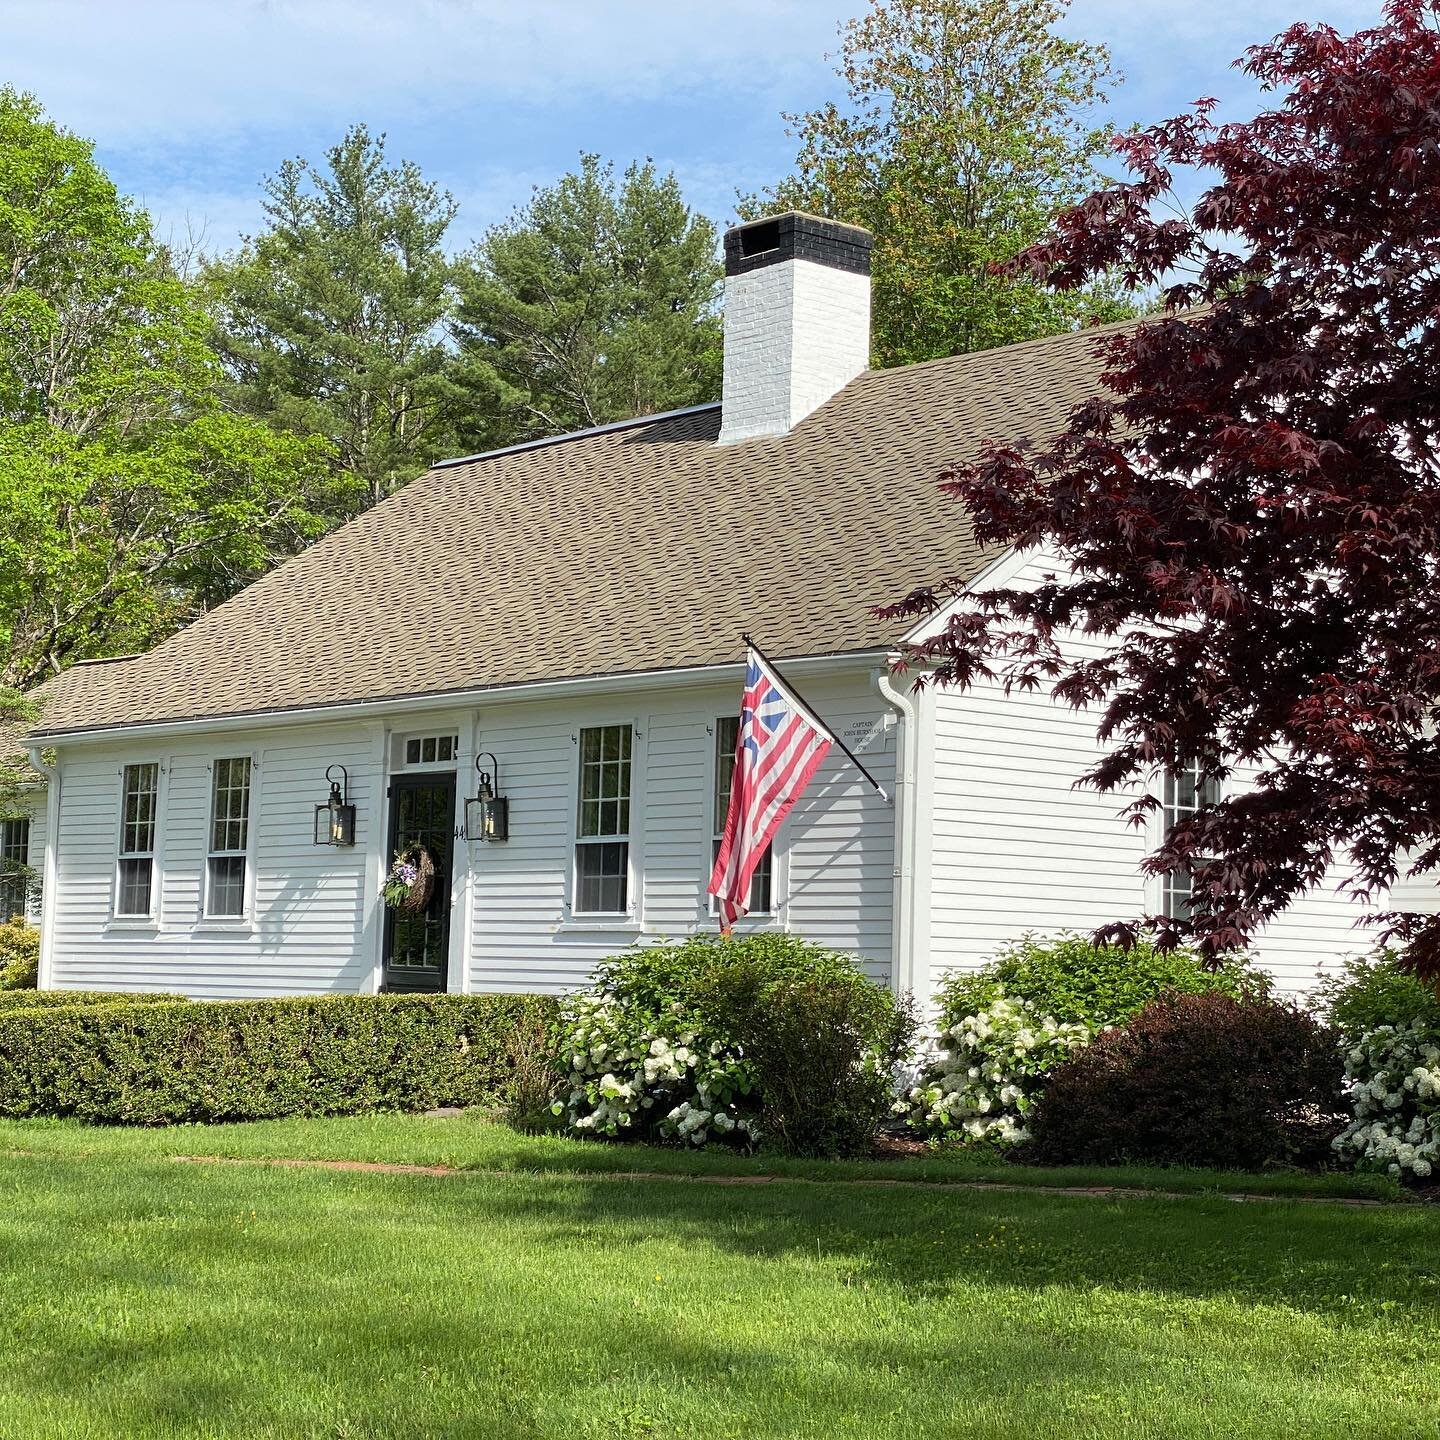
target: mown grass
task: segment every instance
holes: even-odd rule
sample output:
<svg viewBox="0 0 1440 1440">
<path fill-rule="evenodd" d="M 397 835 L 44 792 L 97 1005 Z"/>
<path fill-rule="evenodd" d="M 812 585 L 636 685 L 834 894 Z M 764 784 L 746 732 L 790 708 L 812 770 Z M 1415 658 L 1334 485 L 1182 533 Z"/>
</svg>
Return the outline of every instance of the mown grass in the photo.
<svg viewBox="0 0 1440 1440">
<path fill-rule="evenodd" d="M 1218 1197 L 1094 1199 L 1040 1193 L 775 1183 L 761 1188 L 686 1184 L 585 1173 L 584 1165 L 635 1159 L 601 1147 L 519 1137 L 467 1117 L 119 1131 L 33 1123 L 0 1125 L 0 1436 L 461 1436 L 627 1440 L 649 1437 L 1001 1437 L 1440 1436 L 1440 1208 L 1234 1203 Z M 479 1173 L 451 1178 L 173 1162 L 173 1153 L 341 1155 L 363 1159 L 472 1165 Z"/>
<path fill-rule="evenodd" d="M 54 1120 L 0 1121 L 0 1151 L 19 1150 L 53 1156 L 96 1154 L 142 1157 L 201 1155 L 235 1158 L 326 1158 L 540 1174 L 638 1171 L 675 1175 L 766 1175 L 815 1180 L 900 1179 L 926 1183 L 979 1181 L 1039 1187 L 1105 1185 L 1189 1192 L 1213 1191 L 1282 1196 L 1302 1195 L 1400 1200 L 1406 1193 L 1385 1175 L 1236 1172 L 1152 1167 L 1028 1167 L 969 1151 L 934 1151 L 915 1158 L 834 1162 L 796 1160 L 774 1155 L 742 1156 L 717 1149 L 698 1152 L 656 1147 L 579 1141 L 557 1135 L 523 1135 L 476 1111 L 443 1118 L 393 1114 L 323 1120 L 287 1120 L 225 1125 L 179 1125 L 153 1129 L 96 1127 Z"/>
</svg>

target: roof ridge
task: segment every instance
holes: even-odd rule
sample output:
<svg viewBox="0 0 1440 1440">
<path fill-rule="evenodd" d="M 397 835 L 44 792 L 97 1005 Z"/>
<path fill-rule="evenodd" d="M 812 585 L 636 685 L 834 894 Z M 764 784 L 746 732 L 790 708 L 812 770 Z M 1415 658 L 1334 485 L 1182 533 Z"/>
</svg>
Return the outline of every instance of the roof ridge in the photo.
<svg viewBox="0 0 1440 1440">
<path fill-rule="evenodd" d="M 470 455 L 434 461 L 429 469 L 436 470 L 496 457 L 551 446 L 572 440 L 662 421 L 721 408 L 720 400 L 613 422 L 510 445 Z"/>
</svg>

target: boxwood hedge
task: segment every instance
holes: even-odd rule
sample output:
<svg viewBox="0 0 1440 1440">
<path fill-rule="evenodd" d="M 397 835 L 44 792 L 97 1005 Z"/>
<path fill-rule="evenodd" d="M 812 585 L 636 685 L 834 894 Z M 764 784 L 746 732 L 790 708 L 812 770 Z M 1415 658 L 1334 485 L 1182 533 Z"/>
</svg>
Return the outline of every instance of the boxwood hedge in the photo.
<svg viewBox="0 0 1440 1440">
<path fill-rule="evenodd" d="M 0 990 L 0 1013 L 18 1010 L 46 1009 L 57 1006 L 69 1006 L 91 1004 L 127 1004 L 141 1002 L 158 1002 L 183 1003 L 185 997 L 161 992 L 130 992 L 47 990 Z"/>
<path fill-rule="evenodd" d="M 545 997 L 516 995 L 331 997 L 207 1002 L 171 1000 L 52 1004 L 46 1008 L 0 1010 L 0 1116 L 73 1116 L 97 1123 L 161 1124 L 349 1114 L 492 1103 L 504 1099 L 516 1032 L 545 1033 L 555 1002 Z"/>
</svg>

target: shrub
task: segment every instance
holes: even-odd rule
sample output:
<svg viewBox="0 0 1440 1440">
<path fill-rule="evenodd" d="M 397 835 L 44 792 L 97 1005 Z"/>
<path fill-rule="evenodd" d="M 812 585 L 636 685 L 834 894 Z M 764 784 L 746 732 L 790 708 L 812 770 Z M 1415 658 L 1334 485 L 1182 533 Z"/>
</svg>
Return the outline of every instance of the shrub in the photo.
<svg viewBox="0 0 1440 1440">
<path fill-rule="evenodd" d="M 22 1010 L 46 1009 L 57 1006 L 112 1004 L 127 1004 L 141 1002 L 182 1002 L 185 997 L 166 993 L 52 990 L 18 990 L 14 991 L 0 990 L 0 1014 Z"/>
<path fill-rule="evenodd" d="M 9 1116 L 72 1115 L 94 1122 L 154 1124 L 350 1114 L 496 1102 L 503 1096 L 509 1072 L 506 1049 L 511 1032 L 554 1008 L 543 996 L 481 995 L 330 997 L 255 1001 L 57 1004 L 47 1009 L 0 1011 L 0 1114 Z"/>
<path fill-rule="evenodd" d="M 757 1143 L 762 1130 L 771 1144 L 805 1153 L 849 1153 L 867 1143 L 890 1103 L 890 1072 L 909 1044 L 910 1014 L 889 991 L 869 980 L 851 958 L 791 936 L 768 934 L 725 940 L 703 937 L 631 951 L 602 965 L 594 988 L 567 1001 L 560 1035 L 569 1094 L 555 1107 L 578 1132 L 700 1144 L 718 1139 L 745 1145 Z"/>
<path fill-rule="evenodd" d="M 812 948 L 804 970 L 791 969 L 791 960 L 806 955 L 790 937 L 766 937 L 761 946 L 735 947 L 702 980 L 698 988 L 699 1007 L 717 1030 L 734 1038 L 749 1063 L 760 1102 L 760 1121 L 767 1143 L 790 1153 L 831 1157 L 863 1153 L 893 1107 L 896 1073 L 911 1051 L 915 1022 L 912 1004 L 866 978 L 846 957 Z"/>
<path fill-rule="evenodd" d="M 39 931 L 29 926 L 21 917 L 11 917 L 0 923 L 0 992 L 34 990 L 38 983 L 40 940 Z"/>
<path fill-rule="evenodd" d="M 948 1025 L 981 1011 L 998 996 L 1027 1002 L 1039 1013 L 1063 1023 L 1083 1024 L 1093 1032 L 1128 1020 L 1163 992 L 1197 993 L 1217 992 L 1235 996 L 1268 994 L 1269 980 L 1238 957 L 1225 960 L 1217 970 L 1208 970 L 1191 950 L 1161 951 L 1144 938 L 1129 949 L 1097 944 L 1082 935 L 1066 933 L 1046 938 L 1029 935 L 1003 949 L 978 972 L 953 973 L 936 989 L 943 1019 Z"/>
<path fill-rule="evenodd" d="M 1322 980 L 1313 998 L 1317 1008 L 1323 1010 L 1348 1047 L 1357 1044 L 1366 1033 L 1384 1026 L 1406 1026 L 1415 1021 L 1440 1033 L 1440 995 L 1432 982 L 1426 982 L 1400 967 L 1395 953 L 1382 948 L 1349 961 L 1340 973 Z"/>
<path fill-rule="evenodd" d="M 935 1043 L 935 1054 L 920 1082 L 908 1095 L 911 1126 L 936 1134 L 956 1131 L 968 1141 L 988 1142 L 1005 1148 L 1029 1137 L 1024 1122 L 1052 1068 L 1089 1042 L 1092 1032 L 1087 1025 L 1041 1016 L 1029 1001 L 998 995 L 977 1012 L 942 1030 Z"/>
<path fill-rule="evenodd" d="M 1351 962 L 1342 974 L 1322 983 L 1317 996 L 1342 1038 L 1351 1122 L 1334 1143 L 1338 1153 L 1363 1167 L 1381 1168 L 1400 1178 L 1430 1179 L 1440 1161 L 1440 998 L 1435 987 L 1400 968 L 1394 954 L 1383 949 Z"/>
<path fill-rule="evenodd" d="M 1300 1008 L 1264 998 L 1171 993 L 1153 1002 L 1120 1028 L 1105 1033 L 1053 1072 L 1032 1119 L 1033 1137 L 1020 1156 L 1035 1163 L 1070 1164 L 1155 1163 L 1250 1169 L 1275 1164 L 1318 1165 L 1329 1153 L 1331 1141 L 1343 1123 L 1342 1072 L 1334 1031 Z"/>
<path fill-rule="evenodd" d="M 1027 935 L 978 971 L 953 973 L 938 988 L 940 1024 L 918 1084 L 909 1092 L 908 1124 L 930 1135 L 953 1134 L 1007 1148 L 1028 1139 L 1026 1119 L 1054 1067 L 1069 1058 L 1105 1028 L 1126 1022 L 1161 993 L 1219 993 L 1234 996 L 1259 996 L 1268 992 L 1268 979 L 1237 958 L 1209 971 L 1191 951 L 1160 951 L 1144 939 L 1129 950 L 1097 944 L 1080 935 L 1064 934 L 1046 940 Z"/>
</svg>

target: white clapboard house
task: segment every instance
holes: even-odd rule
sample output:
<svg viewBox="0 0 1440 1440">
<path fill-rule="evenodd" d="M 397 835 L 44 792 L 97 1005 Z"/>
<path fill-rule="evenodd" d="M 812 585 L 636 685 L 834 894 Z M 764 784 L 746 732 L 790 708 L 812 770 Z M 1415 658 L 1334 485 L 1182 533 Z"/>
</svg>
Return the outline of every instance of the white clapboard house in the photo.
<svg viewBox="0 0 1440 1440">
<path fill-rule="evenodd" d="M 741 927 L 782 929 L 863 955 L 874 975 L 922 995 L 947 968 L 974 965 L 1023 932 L 1087 927 L 1186 899 L 1136 868 L 1148 842 L 1117 820 L 1120 801 L 1072 786 L 1095 752 L 1094 720 L 1036 696 L 914 691 L 888 669 L 905 632 L 873 611 L 930 579 L 959 574 L 979 585 L 1053 567 L 1037 557 L 977 548 L 960 505 L 938 492 L 936 472 L 991 437 L 1045 436 L 1099 385 L 1092 332 L 883 371 L 869 371 L 869 235 L 812 217 L 788 213 L 727 234 L 723 402 L 445 462 L 145 655 L 78 666 L 49 685 L 29 754 L 50 781 L 26 837 L 4 832 L 44 876 L 42 986 L 181 991 L 207 997 L 398 991 L 557 991 L 582 984 L 596 961 L 626 946 L 715 928 L 705 888 L 725 807 L 748 630 L 889 792 L 877 794 L 836 747 L 782 829 Z M 1292 990 L 1364 942 L 1345 899 L 1316 892 L 1261 937 L 1259 957 Z M 436 857 L 440 880 L 423 915 L 397 918 L 379 895 L 391 856 L 418 840 Z M 509 814 L 479 815 L 477 758 Z M 1168 802 L 1186 804 L 1185 784 L 1168 784 Z"/>
</svg>

